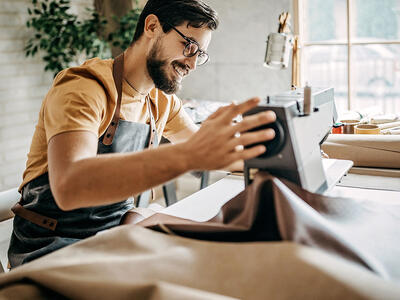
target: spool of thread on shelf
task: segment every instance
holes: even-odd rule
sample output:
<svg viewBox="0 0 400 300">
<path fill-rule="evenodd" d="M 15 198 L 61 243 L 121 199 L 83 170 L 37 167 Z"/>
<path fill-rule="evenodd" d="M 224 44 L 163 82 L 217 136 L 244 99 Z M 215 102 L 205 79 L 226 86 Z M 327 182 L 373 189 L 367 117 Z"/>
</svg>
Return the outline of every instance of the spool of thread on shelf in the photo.
<svg viewBox="0 0 400 300">
<path fill-rule="evenodd" d="M 376 125 L 365 124 L 355 125 L 355 133 L 358 134 L 380 134 L 380 128 Z"/>
<path fill-rule="evenodd" d="M 346 134 L 354 134 L 355 131 L 354 130 L 355 126 L 360 124 L 360 121 L 358 120 L 342 120 L 339 122 L 342 122 L 344 124 L 343 129 L 343 133 Z"/>
<path fill-rule="evenodd" d="M 332 128 L 332 134 L 342 134 L 343 132 L 343 123 L 339 122 L 338 122 L 334 124 Z"/>
</svg>

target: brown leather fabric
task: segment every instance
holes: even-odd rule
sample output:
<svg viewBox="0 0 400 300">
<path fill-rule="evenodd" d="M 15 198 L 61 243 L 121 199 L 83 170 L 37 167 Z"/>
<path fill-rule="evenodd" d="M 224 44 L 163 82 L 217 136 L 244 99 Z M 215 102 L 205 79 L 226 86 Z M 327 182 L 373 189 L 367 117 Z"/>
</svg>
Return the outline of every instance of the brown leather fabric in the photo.
<svg viewBox="0 0 400 300">
<path fill-rule="evenodd" d="M 57 220 L 37 213 L 33 211 L 26 209 L 18 203 L 17 202 L 11 209 L 14 214 L 31 222 L 41 227 L 54 231 L 56 227 L 57 223 Z"/>
<path fill-rule="evenodd" d="M 387 203 L 376 201 L 359 201 L 351 199 L 329 197 L 308 192 L 290 182 L 276 178 L 266 173 L 258 173 L 252 185 L 224 205 L 217 216 L 207 222 L 197 222 L 158 213 L 136 224 L 155 230 L 198 239 L 216 241 L 275 241 L 282 240 L 291 241 L 328 251 L 346 259 L 354 262 L 378 274 L 382 277 L 400 280 L 400 242 L 400 204 Z"/>
<path fill-rule="evenodd" d="M 273 203 L 272 201 L 261 201 L 263 189 L 260 189 L 258 184 L 255 184 L 232 199 L 222 207 L 218 215 L 207 222 L 197 222 L 167 215 L 159 213 L 153 215 L 136 224 L 155 230 L 164 231 L 166 227 L 171 231 L 183 236 L 196 238 L 205 240 L 222 241 L 272 241 L 281 240 L 276 224 Z"/>
</svg>

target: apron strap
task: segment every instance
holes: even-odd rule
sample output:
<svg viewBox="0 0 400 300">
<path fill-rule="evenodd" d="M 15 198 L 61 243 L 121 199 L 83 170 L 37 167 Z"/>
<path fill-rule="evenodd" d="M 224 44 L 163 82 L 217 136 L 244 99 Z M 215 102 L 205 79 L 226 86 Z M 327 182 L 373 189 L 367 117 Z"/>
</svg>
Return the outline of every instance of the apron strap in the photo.
<svg viewBox="0 0 400 300">
<path fill-rule="evenodd" d="M 156 127 L 154 117 L 152 113 L 152 112 L 150 104 L 150 97 L 148 94 L 146 97 L 146 101 L 148 113 L 150 118 L 150 137 L 149 141 L 148 148 L 154 148 L 158 147 L 158 139 Z"/>
<path fill-rule="evenodd" d="M 47 217 L 25 208 L 19 203 L 16 203 L 11 209 L 11 210 L 14 214 L 39 226 L 50 230 L 55 231 L 56 226 L 57 224 L 57 220 L 52 218 Z"/>
<path fill-rule="evenodd" d="M 116 131 L 119 123 L 120 111 L 122 99 L 122 87 L 124 64 L 124 52 L 115 58 L 113 65 L 113 76 L 118 95 L 117 101 L 117 105 L 115 111 L 112 121 L 108 127 L 102 141 L 104 145 L 111 145 Z M 148 94 L 145 99 L 150 121 L 150 133 L 149 144 L 146 146 L 149 148 L 154 148 L 158 147 L 158 139 L 155 121 L 151 108 L 150 100 L 150 96 Z M 146 191 L 145 191 L 137 197 L 137 206 L 144 207 L 148 206 L 153 193 L 151 189 Z"/>
<path fill-rule="evenodd" d="M 122 87 L 124 64 L 124 52 L 116 57 L 113 64 L 113 76 L 118 95 L 116 108 L 111 122 L 106 131 L 102 141 L 104 145 L 111 145 L 116 131 L 118 127 L 120 117 L 120 113 L 122 98 Z M 158 139 L 157 135 L 155 122 L 154 117 L 151 110 L 150 101 L 150 97 L 148 94 L 146 97 L 147 110 L 150 117 L 150 138 L 148 148 L 154 148 L 158 146 Z"/>
<path fill-rule="evenodd" d="M 122 98 L 122 80 L 123 76 L 124 58 L 124 52 L 122 54 L 116 57 L 113 64 L 113 76 L 118 95 L 116 108 L 111 122 L 107 129 L 102 141 L 104 145 L 111 145 L 113 141 L 114 136 L 119 123 L 120 110 Z"/>
<path fill-rule="evenodd" d="M 150 103 L 150 98 L 148 94 L 146 97 L 146 103 L 148 111 L 150 118 L 150 137 L 148 147 L 149 149 L 158 147 L 158 139 L 157 134 L 154 117 L 151 110 Z M 143 192 L 139 195 L 137 197 L 137 207 L 144 207 L 144 208 L 148 207 L 150 201 L 153 197 L 154 190 L 150 189 Z"/>
</svg>

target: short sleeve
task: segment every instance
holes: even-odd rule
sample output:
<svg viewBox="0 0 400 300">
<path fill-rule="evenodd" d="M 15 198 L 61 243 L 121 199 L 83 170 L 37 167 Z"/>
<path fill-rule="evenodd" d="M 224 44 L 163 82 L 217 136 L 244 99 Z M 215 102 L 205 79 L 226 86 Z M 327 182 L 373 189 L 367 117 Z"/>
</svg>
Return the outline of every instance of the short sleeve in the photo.
<svg viewBox="0 0 400 300">
<path fill-rule="evenodd" d="M 171 98 L 171 107 L 167 122 L 164 131 L 163 135 L 168 139 L 175 135 L 179 135 L 180 132 L 188 129 L 194 132 L 197 130 L 197 127 L 193 121 L 190 117 L 185 111 L 181 100 L 174 94 Z"/>
<path fill-rule="evenodd" d="M 78 131 L 88 131 L 93 132 L 97 137 L 99 134 L 99 128 L 101 124 L 105 109 L 106 97 L 105 93 L 101 86 L 94 80 L 86 78 L 82 78 L 67 81 L 60 84 L 56 83 L 47 96 L 44 108 L 44 124 L 47 143 L 54 136 L 63 132 Z"/>
</svg>

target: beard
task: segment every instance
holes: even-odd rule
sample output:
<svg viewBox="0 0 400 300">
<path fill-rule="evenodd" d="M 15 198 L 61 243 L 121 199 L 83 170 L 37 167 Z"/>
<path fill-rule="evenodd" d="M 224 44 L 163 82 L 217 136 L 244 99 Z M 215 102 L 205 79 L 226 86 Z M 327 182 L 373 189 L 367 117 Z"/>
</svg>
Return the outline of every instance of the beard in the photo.
<svg viewBox="0 0 400 300">
<path fill-rule="evenodd" d="M 181 87 L 180 82 L 175 79 L 169 79 L 167 73 L 167 69 L 169 65 L 167 60 L 160 59 L 161 55 L 161 47 L 159 39 L 154 45 L 151 50 L 147 58 L 146 64 L 149 75 L 153 81 L 155 85 L 155 87 L 161 90 L 167 94 L 173 94 L 177 92 Z M 172 61 L 171 64 L 172 67 L 178 67 L 182 69 L 187 69 L 186 65 L 180 62 L 176 61 Z"/>
</svg>

